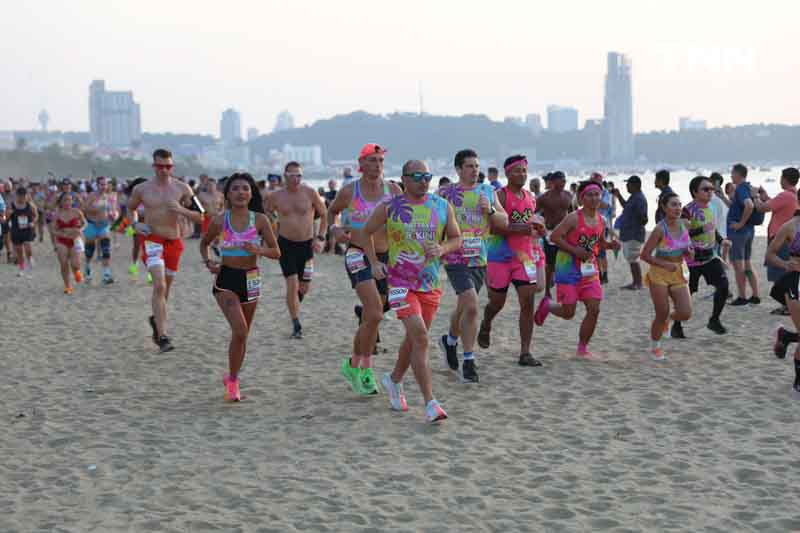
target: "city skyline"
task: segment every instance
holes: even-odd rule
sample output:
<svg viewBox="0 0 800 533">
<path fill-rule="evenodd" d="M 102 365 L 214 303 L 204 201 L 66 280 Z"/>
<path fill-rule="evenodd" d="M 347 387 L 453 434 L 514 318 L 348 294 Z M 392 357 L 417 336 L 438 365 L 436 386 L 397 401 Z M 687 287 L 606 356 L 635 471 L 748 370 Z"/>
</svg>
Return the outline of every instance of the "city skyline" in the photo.
<svg viewBox="0 0 800 533">
<path fill-rule="evenodd" d="M 106 79 L 111 86 L 131 89 L 144 109 L 143 130 L 153 132 L 215 133 L 218 127 L 218 110 L 233 106 L 245 117 L 243 126 L 270 132 L 280 110 L 290 109 L 298 126 L 358 109 L 377 114 L 418 110 L 419 84 L 424 83 L 425 111 L 440 115 L 485 114 L 495 120 L 534 113 L 544 115 L 547 105 L 560 103 L 579 109 L 581 117 L 603 117 L 603 77 L 607 50 L 618 50 L 634 60 L 637 69 L 632 98 L 636 103 L 635 131 L 674 130 L 679 116 L 702 116 L 710 127 L 756 123 L 800 124 L 800 106 L 793 105 L 800 76 L 800 58 L 787 52 L 786 35 L 791 35 L 800 7 L 786 1 L 772 1 L 769 9 L 726 4 L 713 0 L 702 3 L 679 0 L 666 5 L 653 1 L 618 0 L 612 7 L 574 0 L 553 5 L 512 4 L 516 29 L 509 28 L 509 10 L 501 4 L 469 6 L 446 0 L 434 4 L 412 1 L 370 13 L 351 1 L 307 6 L 274 2 L 256 5 L 234 0 L 220 10 L 180 0 L 164 4 L 147 0 L 109 4 L 90 0 L 67 4 L 51 1 L 6 5 L 6 19 L 26 22 L 8 25 L 0 40 L 7 50 L 20 50 L 20 55 L 5 60 L 0 100 L 7 103 L 0 129 L 21 130 L 36 128 L 36 115 L 43 107 L 49 111 L 51 130 L 87 130 L 85 88 L 88 79 Z"/>
</svg>

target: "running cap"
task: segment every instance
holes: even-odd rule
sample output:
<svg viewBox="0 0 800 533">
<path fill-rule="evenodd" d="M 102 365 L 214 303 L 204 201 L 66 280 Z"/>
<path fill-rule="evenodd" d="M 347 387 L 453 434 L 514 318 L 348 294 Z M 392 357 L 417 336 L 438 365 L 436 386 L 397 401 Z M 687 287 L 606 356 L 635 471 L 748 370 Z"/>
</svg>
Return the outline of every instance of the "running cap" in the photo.
<svg viewBox="0 0 800 533">
<path fill-rule="evenodd" d="M 632 183 L 641 185 L 641 180 L 639 176 L 635 175 L 632 176 L 625 180 L 626 183 Z"/>
<path fill-rule="evenodd" d="M 557 171 L 550 173 L 544 177 L 545 181 L 560 179 L 566 179 L 564 172 L 560 171 Z"/>
<path fill-rule="evenodd" d="M 362 148 L 359 153 L 358 160 L 375 154 L 384 154 L 388 151 L 382 146 L 375 143 L 366 143 Z M 363 172 L 361 167 L 359 164 L 358 171 Z"/>
</svg>

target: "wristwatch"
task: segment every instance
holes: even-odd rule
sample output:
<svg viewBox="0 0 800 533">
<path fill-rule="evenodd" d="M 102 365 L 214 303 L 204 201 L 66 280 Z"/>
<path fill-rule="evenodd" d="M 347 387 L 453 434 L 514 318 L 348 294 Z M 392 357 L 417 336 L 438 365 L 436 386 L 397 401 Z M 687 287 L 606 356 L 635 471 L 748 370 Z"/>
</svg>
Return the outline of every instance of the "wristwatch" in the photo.
<svg viewBox="0 0 800 533">
<path fill-rule="evenodd" d="M 326 240 L 327 239 L 323 236 L 317 235 L 316 238 L 318 240 L 321 242 L 325 242 Z"/>
<path fill-rule="evenodd" d="M 490 205 L 489 216 L 491 216 L 497 212 L 496 207 L 495 209 L 494 205 Z"/>
</svg>

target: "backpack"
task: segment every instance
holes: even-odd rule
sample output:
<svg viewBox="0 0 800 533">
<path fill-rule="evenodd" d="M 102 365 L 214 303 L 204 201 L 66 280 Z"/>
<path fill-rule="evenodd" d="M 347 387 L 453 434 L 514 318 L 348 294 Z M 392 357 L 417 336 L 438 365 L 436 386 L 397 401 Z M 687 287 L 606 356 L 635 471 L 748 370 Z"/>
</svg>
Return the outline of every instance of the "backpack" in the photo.
<svg viewBox="0 0 800 533">
<path fill-rule="evenodd" d="M 763 225 L 765 218 L 765 213 L 757 210 L 755 206 L 755 201 L 752 190 L 752 185 L 748 183 L 748 190 L 751 200 L 753 200 L 753 210 L 747 222 L 748 225 L 756 226 Z"/>
</svg>

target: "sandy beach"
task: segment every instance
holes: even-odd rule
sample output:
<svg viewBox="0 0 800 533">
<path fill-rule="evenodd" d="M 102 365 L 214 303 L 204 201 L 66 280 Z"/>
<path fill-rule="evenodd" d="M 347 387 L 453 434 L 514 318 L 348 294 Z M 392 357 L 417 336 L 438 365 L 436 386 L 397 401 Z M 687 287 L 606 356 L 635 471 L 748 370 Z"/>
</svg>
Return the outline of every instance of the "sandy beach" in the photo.
<svg viewBox="0 0 800 533">
<path fill-rule="evenodd" d="M 224 404 L 221 377 L 226 368 L 229 329 L 211 295 L 211 277 L 201 264 L 196 240 L 189 240 L 169 306 L 173 352 L 159 355 L 149 336 L 149 286 L 126 276 L 131 241 L 123 236 L 113 258 L 117 284 L 102 288 L 98 278 L 65 297 L 51 248 L 37 243 L 33 277 L 19 280 L 15 266 L 0 263 L 0 321 L 4 431 L 0 435 L 0 532 L 94 532 L 495 531 L 800 531 L 797 436 L 800 414 L 792 389 L 792 359 L 776 360 L 771 349 L 773 329 L 789 317 L 774 317 L 763 262 L 765 240 L 759 237 L 754 255 L 762 285 L 762 305 L 725 309 L 722 318 L 730 333 L 719 337 L 705 328 L 711 307 L 704 284 L 695 299 L 695 316 L 685 327 L 689 340 L 665 340 L 666 364 L 649 360 L 647 331 L 654 312 L 648 293 L 619 290 L 630 278 L 625 262 L 611 258 L 611 274 L 592 350 L 609 358 L 605 364 L 574 359 L 580 314 L 570 323 L 552 317 L 534 333 L 534 355 L 545 363 L 543 368 L 518 367 L 517 305 L 513 297 L 495 322 L 491 349 L 477 351 L 481 382 L 476 386 L 462 386 L 444 369 L 435 339 L 445 332 L 456 298 L 448 285 L 430 338 L 435 393 L 452 418 L 439 427 L 426 426 L 421 396 L 410 372 L 406 377 L 409 413 L 390 412 L 386 396 L 356 398 L 339 373 L 340 360 L 351 352 L 355 300 L 339 256 L 319 256 L 312 291 L 303 305 L 304 340 L 292 340 L 278 264 L 262 260 L 265 284 L 241 377 L 246 402 Z M 378 375 L 392 367 L 403 326 L 392 317 L 381 324 L 382 352 L 376 360 Z"/>
</svg>

